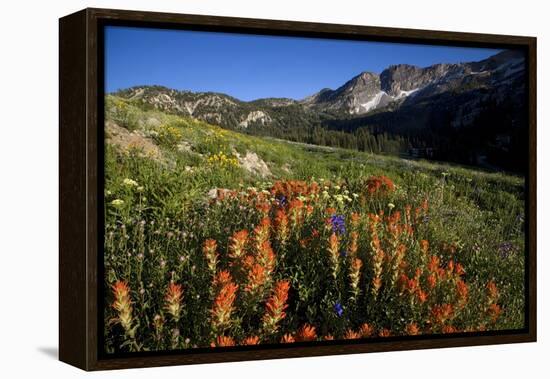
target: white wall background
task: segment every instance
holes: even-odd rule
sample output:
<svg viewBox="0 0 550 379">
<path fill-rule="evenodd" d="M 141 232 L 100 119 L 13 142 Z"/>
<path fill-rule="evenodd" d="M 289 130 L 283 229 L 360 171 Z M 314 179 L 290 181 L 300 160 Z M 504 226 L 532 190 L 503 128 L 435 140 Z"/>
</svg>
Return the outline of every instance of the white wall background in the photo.
<svg viewBox="0 0 550 379">
<path fill-rule="evenodd" d="M 500 378 L 541 377 L 550 374 L 550 327 L 548 294 L 550 282 L 548 220 L 550 209 L 550 174 L 545 169 L 550 162 L 550 149 L 544 147 L 550 142 L 548 125 L 549 81 L 548 69 L 550 62 L 550 27 L 544 1 L 536 0 L 486 2 L 477 0 L 443 1 L 429 0 L 354 1 L 350 0 L 316 1 L 281 0 L 265 1 L 225 0 L 108 0 L 100 1 L 62 0 L 48 1 L 6 0 L 1 5 L 0 62 L 0 169 L 0 376 L 6 378 L 79 377 L 83 372 L 57 361 L 57 335 L 58 143 L 57 123 L 58 117 L 58 18 L 87 6 L 320 22 L 538 36 L 538 136 L 539 154 L 538 187 L 539 237 L 538 243 L 539 343 L 329 357 L 293 359 L 134 370 L 89 374 L 94 377 L 111 378 L 177 378 L 194 377 L 245 378 L 252 377 L 277 378 L 306 376 L 320 378 L 372 377 L 433 378 L 496 377 Z"/>
</svg>

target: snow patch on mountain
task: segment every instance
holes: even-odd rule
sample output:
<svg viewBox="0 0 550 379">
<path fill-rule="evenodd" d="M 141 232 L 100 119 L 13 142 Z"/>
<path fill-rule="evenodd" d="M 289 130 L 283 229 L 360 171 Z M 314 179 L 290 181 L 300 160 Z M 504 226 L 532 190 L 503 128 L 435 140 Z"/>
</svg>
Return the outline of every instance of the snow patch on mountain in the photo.
<svg viewBox="0 0 550 379">
<path fill-rule="evenodd" d="M 358 113 L 361 111 L 365 112 L 369 112 L 371 110 L 375 109 L 381 105 L 386 105 L 391 97 L 384 91 L 379 91 L 372 99 L 365 103 L 361 104 L 357 112 Z"/>
<path fill-rule="evenodd" d="M 409 91 L 400 90 L 399 94 L 395 97 L 395 99 L 399 99 L 407 97 L 413 94 L 419 90 L 421 88 L 414 88 L 416 89 L 408 90 Z"/>
</svg>

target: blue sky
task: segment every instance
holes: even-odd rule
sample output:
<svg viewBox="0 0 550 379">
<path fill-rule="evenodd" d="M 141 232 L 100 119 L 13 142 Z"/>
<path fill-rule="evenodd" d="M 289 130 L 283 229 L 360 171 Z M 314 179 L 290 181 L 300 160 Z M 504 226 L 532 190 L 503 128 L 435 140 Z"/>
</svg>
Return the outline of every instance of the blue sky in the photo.
<svg viewBox="0 0 550 379">
<path fill-rule="evenodd" d="M 489 49 L 449 47 L 403 44 L 252 35 L 107 26 L 105 32 L 105 90 L 109 92 L 137 85 L 160 85 L 181 90 L 222 92 L 246 101 L 267 97 L 284 97 L 300 99 L 327 87 L 335 89 L 354 76 L 364 71 L 379 73 L 391 64 L 406 63 L 423 67 L 438 63 L 452 63 L 481 60 L 500 51 Z"/>
</svg>

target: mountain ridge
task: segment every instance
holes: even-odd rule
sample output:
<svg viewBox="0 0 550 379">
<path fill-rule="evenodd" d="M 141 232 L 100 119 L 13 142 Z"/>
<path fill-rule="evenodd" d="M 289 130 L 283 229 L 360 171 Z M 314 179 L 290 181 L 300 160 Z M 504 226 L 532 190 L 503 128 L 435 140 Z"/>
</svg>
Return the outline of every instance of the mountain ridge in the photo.
<svg viewBox="0 0 550 379">
<path fill-rule="evenodd" d="M 176 90 L 161 86 L 137 86 L 115 92 L 115 95 L 140 104 L 169 113 L 188 116 L 229 129 L 241 130 L 247 133 L 304 141 L 299 135 L 309 135 L 311 140 L 318 128 L 348 132 L 364 128 L 375 134 L 386 133 L 411 140 L 410 148 L 421 146 L 441 151 L 445 160 L 444 150 L 457 150 L 452 141 L 458 137 L 468 136 L 463 143 L 502 145 L 498 148 L 510 151 L 514 143 L 501 143 L 519 135 L 519 130 L 526 125 L 525 106 L 526 82 L 525 58 L 522 51 L 505 50 L 481 61 L 458 63 L 440 63 L 425 67 L 403 64 L 390 65 L 379 74 L 365 71 L 358 74 L 335 89 L 325 88 L 300 100 L 285 98 L 266 98 L 244 101 L 223 93 Z M 452 154 L 468 161 L 481 159 L 480 146 L 476 151 L 463 153 L 457 151 Z"/>
</svg>

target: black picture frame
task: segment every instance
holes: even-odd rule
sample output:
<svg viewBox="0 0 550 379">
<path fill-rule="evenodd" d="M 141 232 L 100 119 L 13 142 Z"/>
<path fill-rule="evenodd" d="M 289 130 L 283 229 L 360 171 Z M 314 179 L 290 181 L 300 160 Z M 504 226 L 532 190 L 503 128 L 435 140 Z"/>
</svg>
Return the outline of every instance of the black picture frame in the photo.
<svg viewBox="0 0 550 379">
<path fill-rule="evenodd" d="M 536 342 L 536 83 L 536 38 L 528 37 L 343 25 L 253 19 L 88 8 L 62 18 L 59 23 L 59 89 L 60 136 L 59 159 L 59 210 L 60 214 L 59 253 L 59 360 L 86 370 L 97 370 L 265 359 L 390 351 L 527 342 Z M 102 246 L 103 158 L 103 27 L 107 25 L 116 25 L 292 36 L 312 37 L 478 47 L 506 47 L 524 50 L 527 58 L 528 130 L 529 148 L 526 202 L 526 327 L 521 330 L 440 336 L 393 337 L 368 341 L 332 341 L 316 344 L 266 345 L 256 348 L 220 348 L 210 351 L 198 349 L 184 353 L 180 352 L 120 355 L 108 357 L 101 353 L 102 291 Z"/>
</svg>

